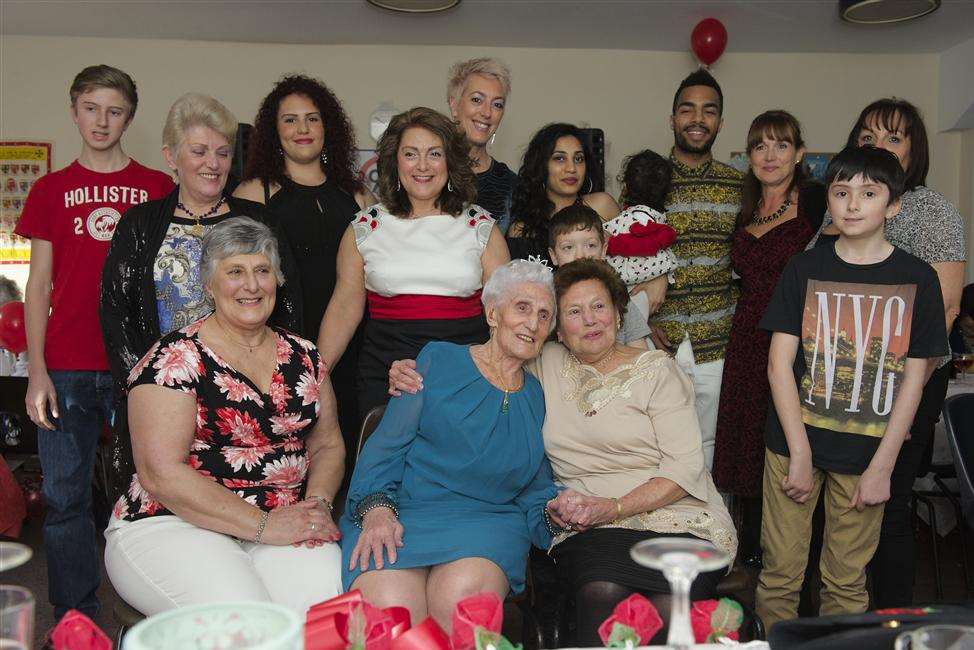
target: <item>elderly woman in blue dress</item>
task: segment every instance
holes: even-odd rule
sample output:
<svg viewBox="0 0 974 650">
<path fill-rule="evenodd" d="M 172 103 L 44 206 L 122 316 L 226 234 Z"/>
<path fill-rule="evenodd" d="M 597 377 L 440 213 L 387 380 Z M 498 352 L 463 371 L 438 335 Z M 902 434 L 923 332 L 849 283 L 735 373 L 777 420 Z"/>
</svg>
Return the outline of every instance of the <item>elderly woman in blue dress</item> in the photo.
<svg viewBox="0 0 974 650">
<path fill-rule="evenodd" d="M 484 287 L 482 298 L 491 334 L 486 344 L 470 346 L 435 341 L 424 346 L 415 363 L 424 380 L 424 390 L 392 399 L 377 430 L 366 442 L 352 477 L 345 514 L 340 523 L 343 539 L 343 582 L 346 589 L 358 589 L 375 606 L 406 605 L 415 623 L 431 614 L 447 630 L 456 601 L 474 593 L 491 590 L 501 596 L 524 589 L 526 557 L 531 544 L 547 548 L 559 521 L 545 510 L 557 494 L 540 433 L 545 414 L 543 392 L 537 379 L 523 370 L 523 363 L 536 358 L 554 323 L 555 302 L 551 270 L 542 265 L 518 259 L 496 270 Z"/>
</svg>

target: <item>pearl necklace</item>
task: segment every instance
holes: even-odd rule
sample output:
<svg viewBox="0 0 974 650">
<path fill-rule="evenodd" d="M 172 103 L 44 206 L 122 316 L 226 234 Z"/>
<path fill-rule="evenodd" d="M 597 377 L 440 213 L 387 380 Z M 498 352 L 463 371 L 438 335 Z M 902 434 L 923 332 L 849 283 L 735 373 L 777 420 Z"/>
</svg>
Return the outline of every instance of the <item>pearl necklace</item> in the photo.
<svg viewBox="0 0 974 650">
<path fill-rule="evenodd" d="M 755 211 L 750 225 L 760 225 L 772 222 L 782 216 L 788 209 L 792 205 L 792 201 L 790 199 L 786 199 L 782 205 L 774 212 L 764 217 L 758 217 L 758 212 L 756 209 Z"/>
</svg>

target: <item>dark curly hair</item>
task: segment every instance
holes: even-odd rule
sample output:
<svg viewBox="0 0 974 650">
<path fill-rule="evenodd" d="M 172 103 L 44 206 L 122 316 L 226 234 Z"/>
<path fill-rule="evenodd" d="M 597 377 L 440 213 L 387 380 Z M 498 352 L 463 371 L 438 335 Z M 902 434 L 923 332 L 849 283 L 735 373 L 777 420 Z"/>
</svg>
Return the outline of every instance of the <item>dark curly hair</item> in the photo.
<svg viewBox="0 0 974 650">
<path fill-rule="evenodd" d="M 622 170 L 617 179 L 622 188 L 621 202 L 624 206 L 645 205 L 660 212 L 665 212 L 664 201 L 671 185 L 672 167 L 669 161 L 652 150 L 646 149 L 628 157 L 623 161 Z"/>
<path fill-rule="evenodd" d="M 302 75 L 289 75 L 282 78 L 262 101 L 254 121 L 255 127 L 250 139 L 243 180 L 258 179 L 271 183 L 282 184 L 285 178 L 285 167 L 277 127 L 278 112 L 281 101 L 289 95 L 295 94 L 304 96 L 311 100 L 320 113 L 325 130 L 324 149 L 327 154 L 327 162 L 321 166 L 326 175 L 341 188 L 353 196 L 364 188 L 357 171 L 356 156 L 356 140 L 353 127 L 339 100 L 320 80 Z"/>
<path fill-rule="evenodd" d="M 554 273 L 554 282 L 556 297 L 558 304 L 558 319 L 562 318 L 564 311 L 559 303 L 567 291 L 577 283 L 589 280 L 595 280 L 601 283 L 607 290 L 614 307 L 621 319 L 625 317 L 630 298 L 627 288 L 618 273 L 605 261 L 592 258 L 581 258 L 557 268 Z"/>
<path fill-rule="evenodd" d="M 558 139 L 568 136 L 575 137 L 581 144 L 586 162 L 586 173 L 579 186 L 585 190 L 592 187 L 592 179 L 589 174 L 592 169 L 593 159 L 591 150 L 581 129 L 569 123 L 552 123 L 541 128 L 531 139 L 524 154 L 518 174 L 518 181 L 513 197 L 511 209 L 512 222 L 521 224 L 521 236 L 536 242 L 542 248 L 546 245 L 548 238 L 548 220 L 554 212 L 554 205 L 547 195 L 548 165 Z M 588 192 L 580 191 L 580 195 Z"/>
<path fill-rule="evenodd" d="M 475 201 L 477 194 L 474 174 L 470 158 L 470 146 L 465 135 L 452 120 L 436 110 L 425 107 L 415 107 L 394 117 L 377 143 L 377 167 L 378 175 L 377 192 L 382 203 L 389 212 L 400 217 L 408 216 L 411 211 L 411 204 L 407 193 L 401 186 L 398 176 L 398 150 L 403 133 L 410 127 L 423 128 L 442 140 L 447 165 L 448 183 L 437 199 L 436 207 L 446 213 L 457 217 L 466 205 Z"/>
</svg>

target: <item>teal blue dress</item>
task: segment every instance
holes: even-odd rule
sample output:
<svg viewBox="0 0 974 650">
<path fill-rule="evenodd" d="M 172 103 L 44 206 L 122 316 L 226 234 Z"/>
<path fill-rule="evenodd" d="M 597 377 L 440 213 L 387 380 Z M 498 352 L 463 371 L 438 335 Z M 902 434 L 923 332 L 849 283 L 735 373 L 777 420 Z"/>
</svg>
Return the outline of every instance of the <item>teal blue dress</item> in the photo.
<svg viewBox="0 0 974 650">
<path fill-rule="evenodd" d="M 544 517 L 545 503 L 557 494 L 543 444 L 541 429 L 545 413 L 542 387 L 535 377 L 525 372 L 523 389 L 509 394 L 507 409 L 503 408 L 505 394 L 487 381 L 474 364 L 469 347 L 443 342 L 428 343 L 417 356 L 417 368 L 425 383 L 421 392 L 391 399 L 382 420 L 364 446 L 353 473 L 345 513 L 341 520 L 344 588 L 349 589 L 361 571 L 348 569 L 349 558 L 361 532 L 353 519 L 358 505 L 368 496 L 383 493 L 395 501 L 404 530 L 403 546 L 392 569 L 428 567 L 468 557 L 487 558 L 506 573 L 511 590 L 517 593 L 524 589 L 525 567 L 530 544 L 547 549 L 552 537 Z"/>
</svg>

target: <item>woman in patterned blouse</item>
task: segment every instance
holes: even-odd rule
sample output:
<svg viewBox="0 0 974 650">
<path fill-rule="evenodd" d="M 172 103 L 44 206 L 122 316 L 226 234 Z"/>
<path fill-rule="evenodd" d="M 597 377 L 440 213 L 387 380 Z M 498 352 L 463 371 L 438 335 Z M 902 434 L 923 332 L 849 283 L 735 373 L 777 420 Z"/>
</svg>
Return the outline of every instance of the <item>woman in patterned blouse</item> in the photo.
<svg viewBox="0 0 974 650">
<path fill-rule="evenodd" d="M 277 241 L 268 227 L 246 217 L 233 217 L 213 227 L 203 239 L 200 276 L 213 313 L 158 340 L 129 374 L 129 416 L 136 471 L 114 510 L 107 532 L 106 565 L 112 583 L 123 598 L 146 615 L 199 602 L 238 600 L 272 601 L 287 605 L 301 613 L 310 605 L 341 592 L 339 534 L 331 515 L 331 503 L 343 477 L 344 448 L 336 417 L 335 401 L 326 368 L 313 344 L 285 330 L 267 325 L 282 278 Z"/>
</svg>

